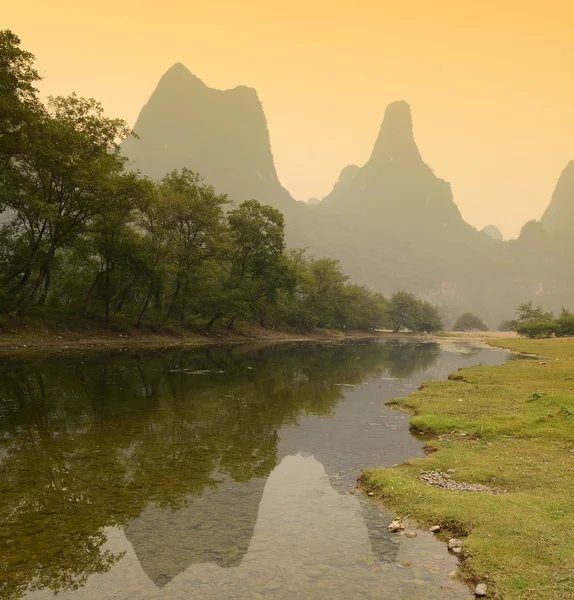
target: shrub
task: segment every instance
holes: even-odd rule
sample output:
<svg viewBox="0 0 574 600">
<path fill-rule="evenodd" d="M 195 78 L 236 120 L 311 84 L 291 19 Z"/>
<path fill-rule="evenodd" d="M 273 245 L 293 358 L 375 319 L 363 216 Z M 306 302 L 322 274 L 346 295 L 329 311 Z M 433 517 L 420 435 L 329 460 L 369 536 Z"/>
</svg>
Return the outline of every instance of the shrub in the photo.
<svg viewBox="0 0 574 600">
<path fill-rule="evenodd" d="M 574 336 L 574 315 L 570 314 L 569 315 L 565 315 L 558 318 L 554 321 L 554 332 L 557 337 Z"/>
<path fill-rule="evenodd" d="M 531 321 L 519 324 L 516 326 L 515 331 L 519 334 L 531 338 L 545 338 L 552 337 L 556 329 L 556 321 L 545 321 Z"/>
</svg>

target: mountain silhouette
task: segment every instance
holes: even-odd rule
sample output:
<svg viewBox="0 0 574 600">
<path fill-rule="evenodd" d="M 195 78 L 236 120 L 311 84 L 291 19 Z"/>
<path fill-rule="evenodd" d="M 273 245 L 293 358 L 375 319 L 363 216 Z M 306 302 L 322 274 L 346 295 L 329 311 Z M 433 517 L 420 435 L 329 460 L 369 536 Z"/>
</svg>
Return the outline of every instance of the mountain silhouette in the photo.
<svg viewBox="0 0 574 600">
<path fill-rule="evenodd" d="M 423 161 L 414 138 L 410 106 L 402 100 L 388 106 L 370 158 L 362 168 L 352 166 L 345 169 L 330 195 L 323 200 L 324 206 L 340 212 L 379 214 L 384 217 L 386 223 L 395 218 L 403 220 L 408 212 L 410 228 L 417 222 L 439 227 L 452 226 L 466 226 L 453 199 L 450 185 L 442 179 L 437 178 L 430 167 Z M 394 221 L 393 228 L 398 225 Z"/>
<path fill-rule="evenodd" d="M 220 193 L 227 193 L 232 200 L 240 201 L 253 198 L 265 198 L 269 203 L 284 208 L 286 204 L 295 202 L 279 182 L 271 150 L 266 119 L 256 91 L 252 88 L 241 86 L 225 91 L 210 88 L 178 62 L 166 72 L 137 119 L 134 129 L 139 138 L 129 138 L 123 142 L 123 152 L 129 159 L 132 167 L 153 178 L 159 179 L 172 170 L 187 167 L 200 174 Z"/>
<path fill-rule="evenodd" d="M 561 174 L 553 194 L 551 201 L 543 215 L 540 222 L 550 232 L 555 232 L 570 233 L 574 232 L 574 160 L 571 160 Z"/>
<path fill-rule="evenodd" d="M 574 293 L 564 270 L 574 254 L 568 235 L 559 241 L 543 233 L 569 232 L 574 225 L 574 161 L 563 171 L 549 206 L 537 227 L 528 226 L 518 240 L 503 241 L 501 232 L 491 225 L 479 231 L 465 222 L 454 200 L 450 184 L 436 175 L 424 160 L 416 144 L 411 109 L 404 100 L 389 104 L 369 158 L 363 166 L 350 164 L 342 170 L 330 193 L 320 201 L 313 199 L 308 203 L 295 201 L 279 181 L 273 159 L 265 113 L 254 89 L 242 86 L 223 91 L 210 88 L 179 63 L 168 69 L 140 114 L 134 128 L 140 139 L 129 138 L 122 145 L 132 167 L 156 179 L 175 169 L 186 167 L 201 174 L 214 188 L 236 202 L 253 198 L 282 210 L 286 221 L 286 240 L 289 246 L 306 248 L 310 254 L 337 259 L 351 279 L 388 294 L 403 288 L 440 306 L 448 324 L 462 312 L 476 312 L 491 328 L 512 316 L 517 304 L 529 299 L 548 303 L 548 308 L 558 310 L 561 304 L 574 305 Z"/>
</svg>

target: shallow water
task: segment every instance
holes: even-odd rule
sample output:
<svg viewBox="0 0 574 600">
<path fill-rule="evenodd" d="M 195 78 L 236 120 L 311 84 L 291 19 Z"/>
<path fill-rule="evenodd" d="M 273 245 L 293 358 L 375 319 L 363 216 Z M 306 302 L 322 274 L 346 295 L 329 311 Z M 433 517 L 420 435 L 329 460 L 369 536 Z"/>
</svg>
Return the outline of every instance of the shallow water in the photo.
<svg viewBox="0 0 574 600">
<path fill-rule="evenodd" d="M 446 577 L 457 565 L 441 543 L 423 531 L 412 539 L 385 531 L 392 517 L 363 496 L 348 494 L 363 467 L 394 464 L 422 454 L 422 444 L 408 433 L 408 416 L 383 406 L 386 400 L 413 392 L 424 379 L 443 378 L 460 367 L 478 363 L 499 364 L 508 358 L 503 352 L 452 342 L 443 347 L 430 343 L 376 341 L 339 345 L 296 344 L 267 348 L 241 346 L 91 354 L 30 359 L 24 356 L 0 362 L 0 598 L 63 599 L 254 599 L 261 598 L 344 599 L 351 598 L 456 599 L 469 597 L 467 589 Z"/>
</svg>

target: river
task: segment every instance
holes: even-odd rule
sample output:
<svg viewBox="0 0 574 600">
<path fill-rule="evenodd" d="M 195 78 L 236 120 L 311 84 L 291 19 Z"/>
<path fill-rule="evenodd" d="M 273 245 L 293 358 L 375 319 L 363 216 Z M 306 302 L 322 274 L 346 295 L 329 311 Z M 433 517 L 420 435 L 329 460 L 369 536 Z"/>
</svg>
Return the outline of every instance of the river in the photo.
<svg viewBox="0 0 574 600">
<path fill-rule="evenodd" d="M 305 343 L 263 347 L 240 345 L 190 349 L 136 350 L 33 357 L 25 354 L 0 360 L 0 598 L 38 600 L 58 598 L 65 600 L 232 599 L 461 599 L 469 597 L 468 589 L 446 577 L 457 565 L 443 544 L 425 531 L 410 539 L 385 530 L 392 516 L 361 495 L 350 493 L 362 468 L 399 463 L 422 454 L 422 443 L 408 433 L 408 416 L 383 405 L 387 400 L 414 392 L 424 379 L 443 378 L 460 367 L 481 363 L 498 365 L 509 358 L 504 352 L 453 341 L 446 343 L 371 340 L 337 345 Z"/>
</svg>

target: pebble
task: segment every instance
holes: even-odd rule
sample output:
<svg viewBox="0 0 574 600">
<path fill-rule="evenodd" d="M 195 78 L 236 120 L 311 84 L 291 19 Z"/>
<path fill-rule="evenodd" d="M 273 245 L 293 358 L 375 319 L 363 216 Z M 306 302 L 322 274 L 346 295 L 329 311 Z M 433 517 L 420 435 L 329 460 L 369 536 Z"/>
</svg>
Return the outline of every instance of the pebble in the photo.
<svg viewBox="0 0 574 600">
<path fill-rule="evenodd" d="M 475 591 L 475 595 L 481 597 L 483 597 L 487 595 L 487 588 L 486 584 L 482 583 L 476 586 Z"/>
<path fill-rule="evenodd" d="M 410 530 L 405 533 L 405 537 L 409 538 L 413 538 L 417 537 L 417 533 L 411 530 Z"/>
<path fill-rule="evenodd" d="M 451 579 L 455 579 L 457 575 L 457 570 L 454 570 L 448 574 L 448 577 Z"/>
<path fill-rule="evenodd" d="M 436 525 L 429 528 L 429 532 L 434 533 L 440 531 L 440 526 L 438 525 Z"/>
<path fill-rule="evenodd" d="M 462 553 L 462 548 L 460 547 L 456 547 L 451 550 L 457 555 Z"/>
<path fill-rule="evenodd" d="M 448 547 L 449 549 L 460 548 L 463 546 L 463 541 L 455 538 L 451 538 L 448 542 Z"/>
<path fill-rule="evenodd" d="M 388 531 L 394 532 L 402 530 L 404 527 L 403 523 L 397 520 L 396 520 L 392 522 L 387 526 Z"/>
<path fill-rule="evenodd" d="M 456 469 L 450 468 L 452 469 L 448 469 L 447 472 L 448 474 L 452 474 L 456 473 Z"/>
</svg>

